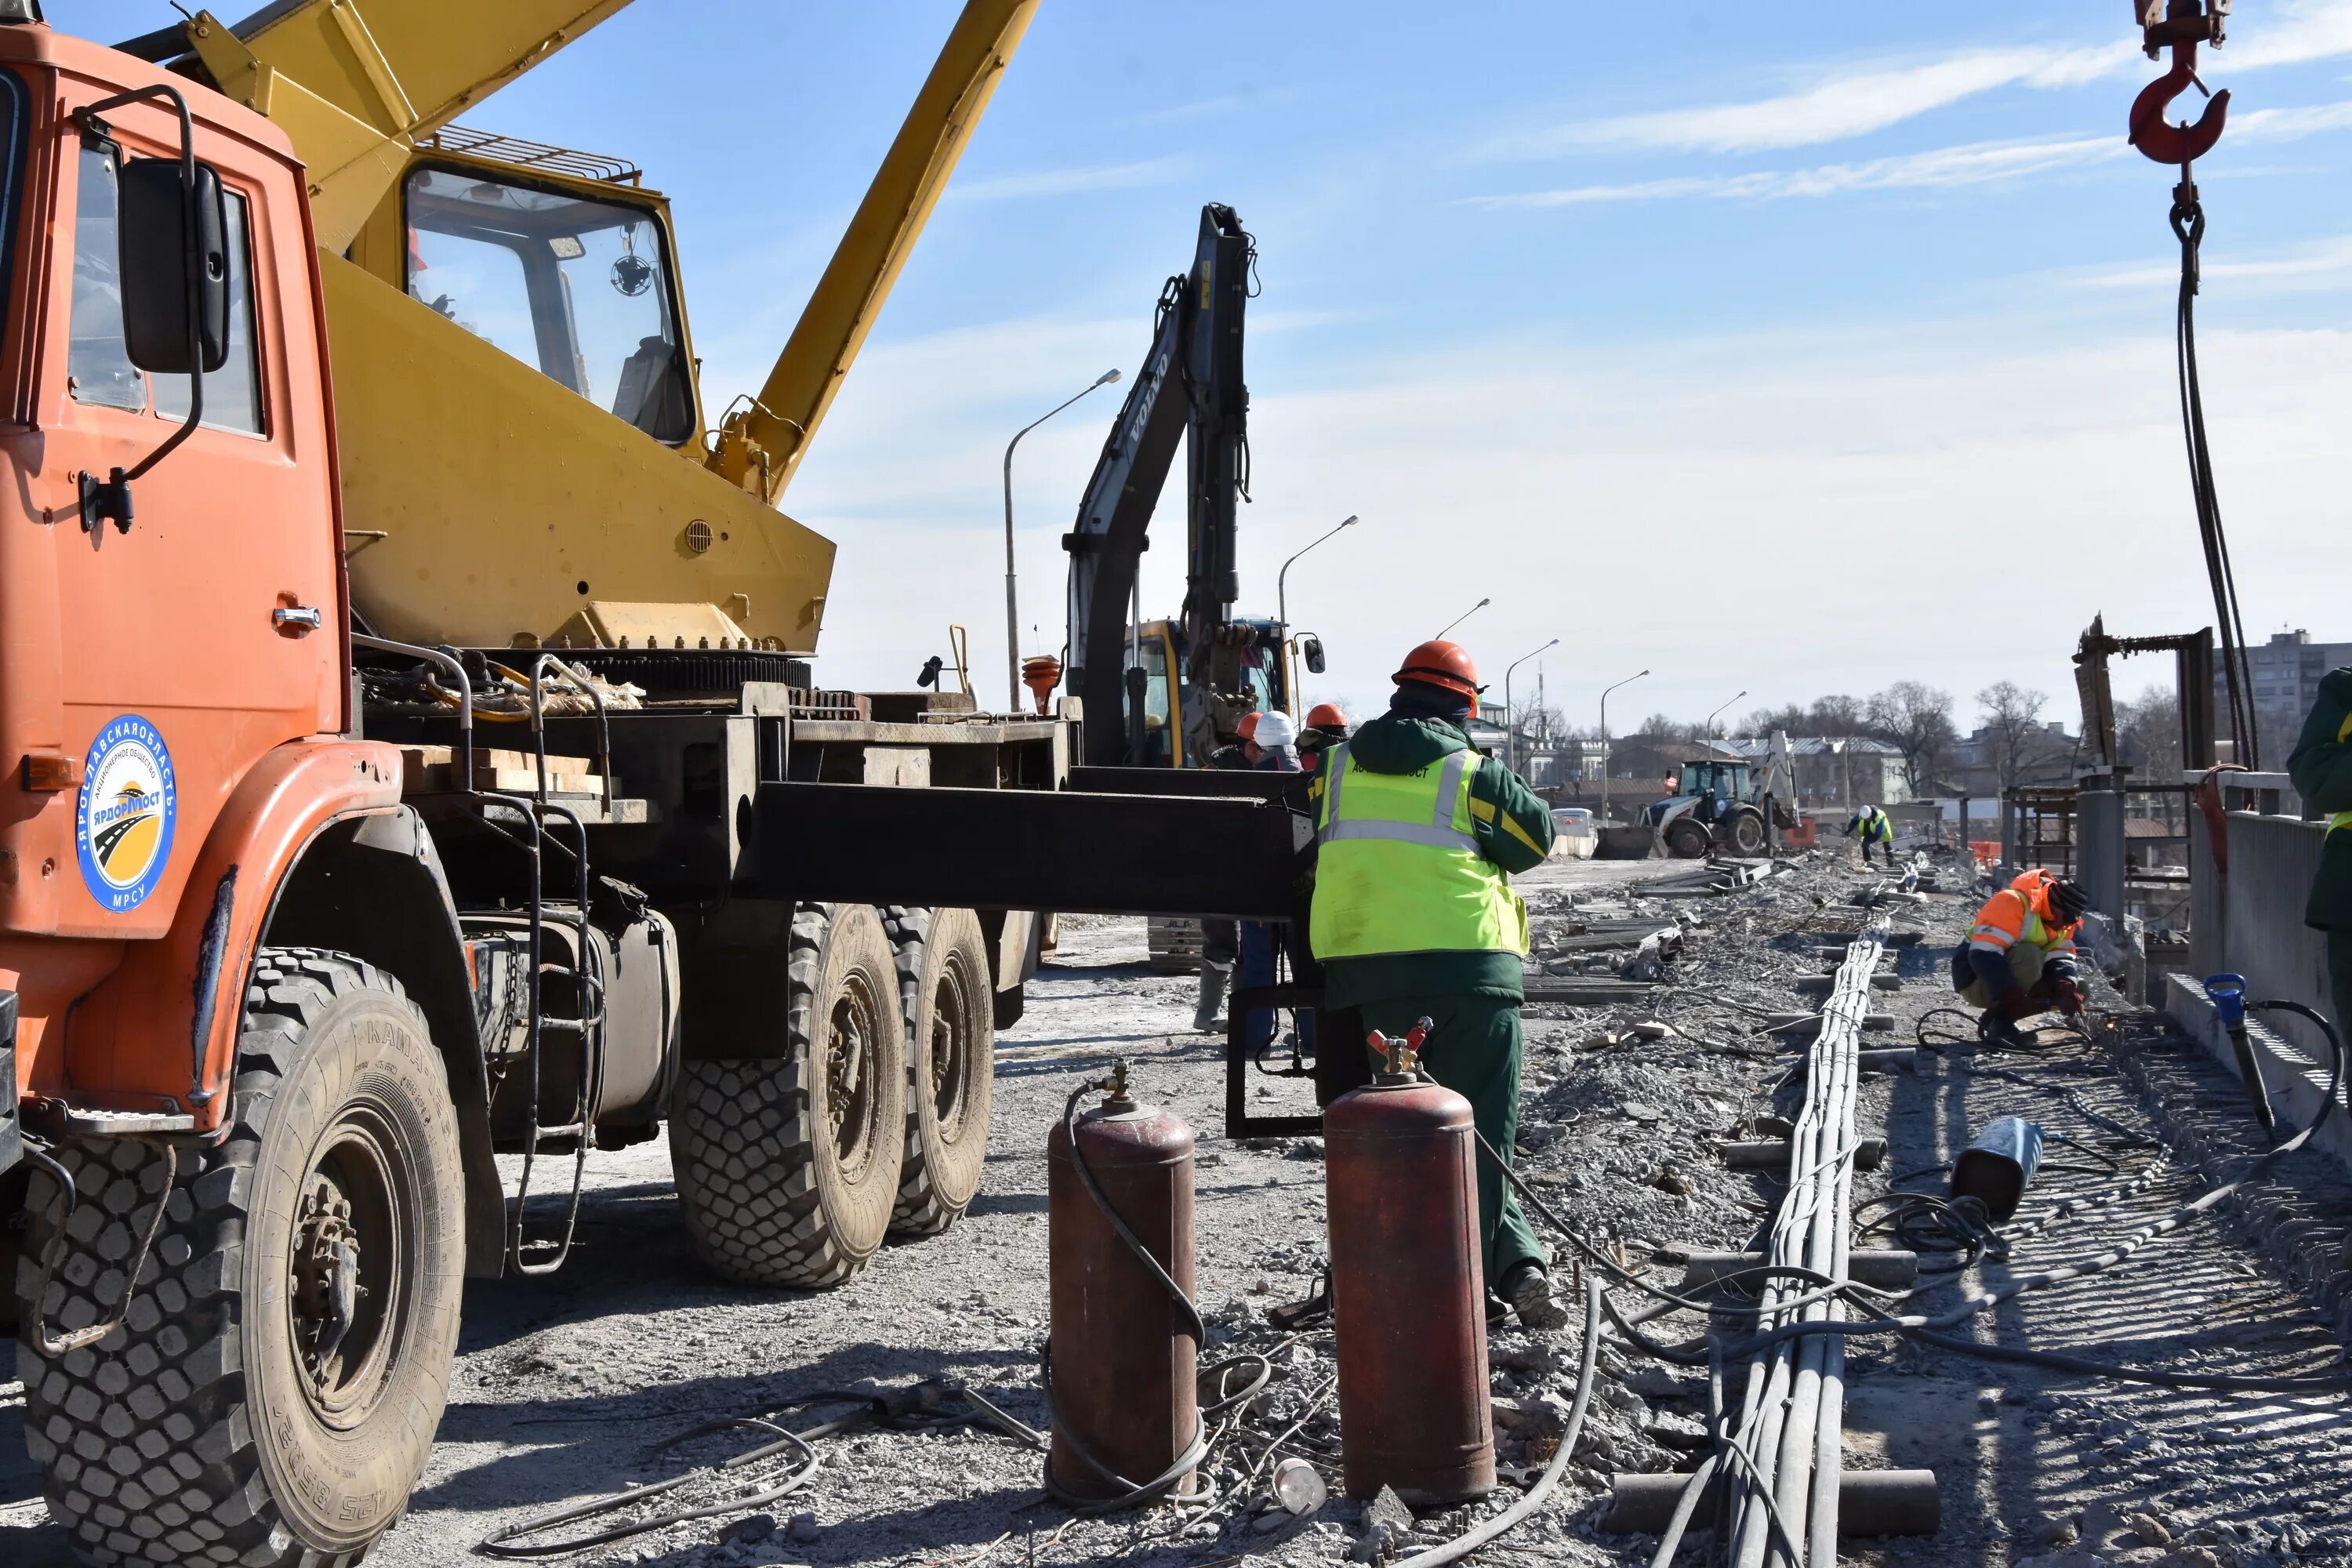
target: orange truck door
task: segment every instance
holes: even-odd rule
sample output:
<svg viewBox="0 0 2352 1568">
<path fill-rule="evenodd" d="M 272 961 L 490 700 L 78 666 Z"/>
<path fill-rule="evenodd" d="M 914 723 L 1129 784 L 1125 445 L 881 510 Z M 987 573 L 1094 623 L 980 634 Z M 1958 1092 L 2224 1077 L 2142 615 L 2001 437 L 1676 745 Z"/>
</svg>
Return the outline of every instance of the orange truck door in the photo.
<svg viewBox="0 0 2352 1568">
<path fill-rule="evenodd" d="M 301 205 L 289 168 L 249 142 L 196 123 L 197 156 L 218 170 L 226 193 L 230 276 L 229 360 L 205 378 L 204 426 L 133 486 L 134 515 L 127 527 L 79 516 L 79 475 L 132 467 L 182 423 L 188 406 L 187 377 L 145 375 L 125 355 L 117 267 L 117 172 L 123 159 L 176 155 L 178 121 L 167 104 L 142 102 L 107 111 L 103 137 L 74 123 L 69 111 L 108 91 L 65 72 L 59 80 L 68 112 L 35 138 L 54 180 L 48 263 L 53 292 L 34 374 L 36 400 L 51 436 L 27 486 L 35 517 L 11 521 L 10 575 L 25 562 L 54 586 L 58 746 L 80 780 L 40 812 L 55 867 L 45 929 L 58 934 L 152 939 L 165 931 L 183 895 L 188 868 L 231 789 L 266 752 L 288 740 L 341 728 L 341 623 L 331 474 L 318 356 L 286 349 L 317 342 Z"/>
</svg>

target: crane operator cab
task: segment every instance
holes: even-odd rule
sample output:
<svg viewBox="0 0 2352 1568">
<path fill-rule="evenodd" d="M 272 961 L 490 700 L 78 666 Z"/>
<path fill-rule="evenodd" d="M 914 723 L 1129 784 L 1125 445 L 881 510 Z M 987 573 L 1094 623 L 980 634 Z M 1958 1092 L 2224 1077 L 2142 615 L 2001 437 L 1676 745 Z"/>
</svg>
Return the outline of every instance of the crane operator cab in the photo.
<svg viewBox="0 0 2352 1568">
<path fill-rule="evenodd" d="M 637 171 L 618 161 L 460 131 L 444 132 L 425 146 L 370 230 L 398 222 L 405 239 L 394 255 L 365 235 L 353 254 L 373 270 L 461 327 L 666 444 L 685 447 L 698 436 L 697 399 L 663 199 L 636 187 Z"/>
</svg>

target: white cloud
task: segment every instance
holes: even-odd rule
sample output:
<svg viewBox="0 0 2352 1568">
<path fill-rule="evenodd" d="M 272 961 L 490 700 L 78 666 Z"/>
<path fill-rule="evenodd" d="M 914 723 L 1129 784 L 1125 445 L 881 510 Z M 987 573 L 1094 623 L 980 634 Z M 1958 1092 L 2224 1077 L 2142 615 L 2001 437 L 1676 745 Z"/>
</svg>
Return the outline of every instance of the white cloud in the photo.
<svg viewBox="0 0 2352 1568">
<path fill-rule="evenodd" d="M 1698 714 L 1746 684 L 1751 707 L 1912 677 L 1965 694 L 2004 676 L 2063 694 L 2074 632 L 2102 609 L 2113 628 L 2165 633 L 2206 624 L 2210 612 L 2180 457 L 2168 333 L 2062 342 L 2043 322 L 1994 321 L 1570 348 L 1530 335 L 1456 348 L 1321 391 L 1254 384 L 1255 503 L 1242 513 L 1244 607 L 1268 604 L 1281 559 L 1349 510 L 1365 521 L 1290 574 L 1293 615 L 1328 640 L 1334 666 L 1312 694 L 1377 697 L 1400 646 L 1491 593 L 1496 602 L 1465 630 L 1493 662 L 1562 636 L 1545 665 L 1552 697 L 1584 722 L 1601 672 L 1654 667 L 1641 704 Z M 1000 462 L 1013 408 L 967 378 L 925 411 L 910 446 L 904 398 L 937 393 L 935 367 L 1059 331 L 1063 359 L 1094 327 L 1023 322 L 887 347 L 862 363 L 787 505 L 841 546 L 825 645 L 828 681 L 902 686 L 954 619 L 969 626 L 989 693 L 1003 641 Z M 2332 472 L 2342 408 L 2352 405 L 2352 331 L 2239 332 L 2209 329 L 2202 343 L 2214 445 L 2249 622 L 2324 625 L 2340 615 L 2325 574 L 2309 571 L 2352 523 L 2352 500 Z M 1024 643 L 1057 644 L 1065 557 L 1056 546 L 1101 439 L 1108 405 L 1023 444 L 1018 472 Z M 1146 614 L 1166 614 L 1181 597 L 1181 490 L 1165 498 L 1143 573 Z M 2097 564 L 1981 578 L 1968 563 L 2021 560 Z M 1717 582 L 1724 594 L 1694 600 L 1691 583 Z"/>
<path fill-rule="evenodd" d="M 2027 142 L 1979 142 L 1879 158 L 1791 170 L 1756 171 L 1721 175 L 1675 176 L 1471 198 L 1471 205 L 1487 207 L 1537 207 L 1684 198 L 1770 200 L 1891 188 L 1939 188 L 1984 184 L 2088 166 L 2127 156 L 2133 151 L 2120 136 L 2111 134 Z M 2226 135 L 2235 142 L 2280 142 L 2352 127 L 2352 100 L 2339 103 L 2255 110 L 2230 120 Z"/>
<path fill-rule="evenodd" d="M 1745 102 L 1706 105 L 1584 121 L 1497 139 L 1485 150 L 1499 157 L 1545 157 L 1595 148 L 1726 153 L 1765 152 L 1825 143 L 1871 133 L 2005 87 L 2059 89 L 2149 70 L 2135 41 L 2127 39 L 2082 47 L 2034 47 L 1964 50 L 1927 61 L 1870 64 L 1832 71 L 1800 90 Z M 2236 17 L 2234 41 L 2205 60 L 2205 74 L 2222 81 L 2231 73 L 2352 55 L 2352 0 L 2291 0 L 2272 11 Z"/>
<path fill-rule="evenodd" d="M 945 200 L 968 202 L 1035 198 L 1083 193 L 1140 188 L 1167 184 L 1181 176 L 1189 167 L 1187 161 L 1178 157 L 1162 158 L 1109 165 L 1082 166 L 950 183 Z"/>
<path fill-rule="evenodd" d="M 2045 87 L 2070 85 L 2119 69 L 2137 55 L 2127 44 L 2101 49 L 2069 50 L 2033 48 L 1970 51 L 1921 64 L 1859 69 L 1835 74 L 1801 91 L 1753 101 L 1628 115 L 1570 124 L 1497 142 L 1493 151 L 1518 156 L 1545 156 L 1593 146 L 1692 152 L 1744 153 L 1808 146 L 1866 134 L 1990 90 L 2020 83 Z"/>
<path fill-rule="evenodd" d="M 1761 200 L 1825 196 L 1857 191 L 1898 188 L 1937 188 L 1977 184 L 2085 166 L 2124 156 L 2132 151 L 2119 137 L 2109 136 L 2024 142 L 1978 143 L 1889 157 L 1801 169 L 1703 176 L 1685 176 L 1471 198 L 1474 205 L 1489 207 L 1536 207 L 1689 197 Z"/>
<path fill-rule="evenodd" d="M 2214 260 L 2209 253 L 2201 262 L 2200 277 L 2207 284 L 2238 284 L 2237 295 L 2322 291 L 2352 286 L 2352 234 L 2302 246 L 2282 253 L 2237 260 Z M 2169 264 L 2097 268 L 2074 273 L 2065 279 L 2078 288 L 2117 289 L 2176 289 L 2179 279 L 2176 265 Z"/>
</svg>

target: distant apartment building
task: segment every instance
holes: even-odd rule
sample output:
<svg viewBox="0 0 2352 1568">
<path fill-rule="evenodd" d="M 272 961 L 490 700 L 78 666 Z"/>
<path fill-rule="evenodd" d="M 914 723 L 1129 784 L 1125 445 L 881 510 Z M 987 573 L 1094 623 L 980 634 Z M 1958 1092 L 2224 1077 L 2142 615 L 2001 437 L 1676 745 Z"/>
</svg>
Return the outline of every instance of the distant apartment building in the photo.
<svg viewBox="0 0 2352 1568">
<path fill-rule="evenodd" d="M 2319 680 L 2332 670 L 2352 663 L 2352 643 L 2315 643 L 2306 629 L 2273 633 L 2266 643 L 2248 647 L 2252 703 L 2264 766 L 2273 771 L 2281 769 L 2317 695 Z M 2214 709 L 2216 731 L 2225 741 L 2229 731 L 2227 677 L 2221 661 L 2217 656 L 2214 675 Z"/>
<path fill-rule="evenodd" d="M 1849 806 L 1865 803 L 1889 806 L 1909 799 L 1900 749 L 1869 737 L 1792 737 L 1789 742 L 1800 806 Z M 1769 758 L 1769 739 L 1749 739 L 1731 742 L 1731 749 L 1760 769 Z"/>
</svg>

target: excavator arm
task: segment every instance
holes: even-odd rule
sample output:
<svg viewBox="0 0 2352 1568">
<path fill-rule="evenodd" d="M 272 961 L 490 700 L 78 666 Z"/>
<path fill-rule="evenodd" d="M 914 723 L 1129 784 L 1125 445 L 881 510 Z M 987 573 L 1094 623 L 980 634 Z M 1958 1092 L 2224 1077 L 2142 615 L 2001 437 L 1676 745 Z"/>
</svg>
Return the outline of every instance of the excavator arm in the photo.
<svg viewBox="0 0 2352 1568">
<path fill-rule="evenodd" d="M 1087 763 L 1113 766 L 1140 750 L 1141 697 L 1126 691 L 1129 603 L 1152 512 L 1171 468 L 1179 431 L 1189 432 L 1185 644 L 1197 678 L 1205 676 L 1212 650 L 1226 634 L 1239 593 L 1235 552 L 1237 501 L 1245 491 L 1247 395 L 1243 375 L 1244 318 L 1253 244 L 1232 208 L 1213 204 L 1202 208 L 1195 260 L 1188 274 L 1170 279 L 1160 301 L 1152 345 L 1107 441 L 1064 546 L 1071 553 L 1067 601 L 1070 637 L 1067 683 L 1097 721 L 1087 727 Z M 1125 711 L 1125 725 L 1109 721 Z"/>
</svg>

